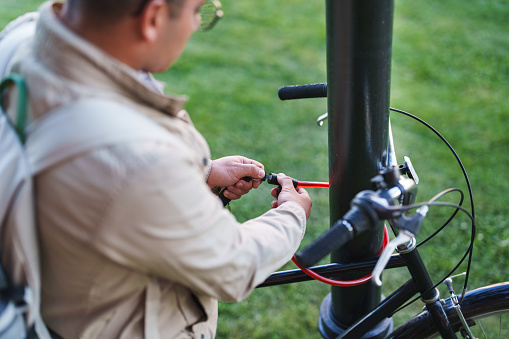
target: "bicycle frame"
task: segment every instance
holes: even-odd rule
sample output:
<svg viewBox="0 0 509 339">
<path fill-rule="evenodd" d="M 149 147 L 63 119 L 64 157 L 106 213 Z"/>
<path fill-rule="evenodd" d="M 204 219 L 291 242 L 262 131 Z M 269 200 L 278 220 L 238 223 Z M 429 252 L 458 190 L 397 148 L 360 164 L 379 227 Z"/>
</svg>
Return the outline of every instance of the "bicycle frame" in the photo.
<svg viewBox="0 0 509 339">
<path fill-rule="evenodd" d="M 376 264 L 378 258 L 373 258 L 371 259 L 367 259 L 353 263 L 344 264 L 338 263 L 316 266 L 311 269 L 322 276 L 329 278 L 339 275 L 349 273 L 364 273 L 371 272 Z M 264 283 L 260 284 L 257 288 L 281 285 L 301 282 L 313 280 L 312 278 L 299 269 L 293 270 L 279 271 L 270 275 Z M 393 268 L 404 267 L 406 265 L 401 256 L 396 254 L 391 257 L 386 268 Z"/>
<path fill-rule="evenodd" d="M 386 268 L 393 268 L 406 266 L 413 277 L 382 301 L 371 311 L 343 332 L 337 337 L 343 339 L 359 339 L 385 319 L 392 316 L 392 314 L 414 296 L 419 293 L 428 310 L 435 325 L 443 338 L 456 338 L 445 311 L 439 299 L 438 291 L 436 290 L 422 261 L 419 253 L 414 243 L 398 254 L 392 256 Z M 327 278 L 340 274 L 347 273 L 372 271 L 378 258 L 373 258 L 350 264 L 333 264 L 318 266 L 311 269 Z M 312 279 L 300 270 L 288 270 L 274 273 L 262 284 L 257 287 L 265 287 L 306 281 Z"/>
</svg>

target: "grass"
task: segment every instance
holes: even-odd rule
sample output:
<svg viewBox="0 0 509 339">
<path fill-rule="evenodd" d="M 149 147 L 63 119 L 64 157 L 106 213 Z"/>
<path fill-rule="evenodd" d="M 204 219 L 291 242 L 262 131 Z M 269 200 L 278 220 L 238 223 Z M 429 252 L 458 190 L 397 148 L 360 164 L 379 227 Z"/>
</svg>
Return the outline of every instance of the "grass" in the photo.
<svg viewBox="0 0 509 339">
<path fill-rule="evenodd" d="M 286 173 L 299 179 L 325 181 L 328 177 L 327 127 L 317 128 L 315 121 L 327 108 L 325 99 L 316 99 L 282 102 L 277 99 L 277 89 L 284 85 L 326 81 L 325 56 L 325 1 L 251 1 L 223 0 L 225 17 L 211 32 L 195 34 L 182 57 L 170 71 L 157 77 L 168 83 L 168 91 L 190 95 L 188 109 L 196 125 L 208 140 L 214 157 L 240 153 L 263 162 L 268 170 Z M 414 113 L 442 132 L 459 154 L 467 169 L 474 193 L 478 229 L 470 288 L 506 280 L 509 254 L 509 224 L 508 217 L 509 184 L 505 177 L 509 164 L 509 105 L 507 100 L 509 72 L 509 42 L 506 19 L 509 15 L 509 4 L 502 0 L 471 0 L 467 5 L 461 0 L 431 0 L 427 1 L 395 1 L 394 42 L 391 87 L 391 106 Z M 318 338 L 317 324 L 319 305 L 330 289 L 317 281 L 299 284 L 259 289 L 241 303 L 221 303 L 217 338 Z M 465 186 L 459 167 L 451 154 L 433 133 L 403 115 L 391 113 L 398 160 L 409 155 L 421 179 L 419 200 L 426 200 L 445 188 Z M 433 278 L 437 281 L 454 266 L 466 248 L 469 237 L 468 219 L 461 215 L 456 222 L 422 248 L 421 252 Z M 309 189 L 314 205 L 303 247 L 328 228 L 328 194 L 325 190 Z M 232 205 L 232 211 L 240 221 L 256 217 L 270 207 L 269 187 L 263 186 Z M 0 27 L 24 11 L 35 9 L 42 2 L 1 0 L 8 5 L 0 7 Z M 432 209 L 418 239 L 431 233 L 450 213 L 449 209 Z M 385 272 L 383 293 L 387 294 L 409 277 L 404 268 Z M 418 304 L 394 318 L 397 324 L 423 306 Z M 458 277 L 454 282 L 458 292 L 463 280 Z M 464 271 L 465 264 L 458 271 Z"/>
</svg>

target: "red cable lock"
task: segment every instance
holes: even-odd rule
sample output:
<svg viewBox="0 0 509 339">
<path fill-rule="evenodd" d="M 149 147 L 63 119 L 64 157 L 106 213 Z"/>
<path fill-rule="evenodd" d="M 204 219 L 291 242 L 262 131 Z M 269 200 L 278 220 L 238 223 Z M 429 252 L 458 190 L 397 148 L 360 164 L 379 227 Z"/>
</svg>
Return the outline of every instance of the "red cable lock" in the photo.
<svg viewBox="0 0 509 339">
<path fill-rule="evenodd" d="M 336 280 L 324 277 L 313 271 L 307 268 L 302 268 L 298 263 L 294 255 L 291 260 L 306 274 L 314 279 L 333 286 L 344 287 L 350 287 L 359 285 L 367 282 L 371 280 L 372 274 L 367 275 L 364 277 L 354 280 L 348 281 L 344 281 Z M 382 252 L 385 247 L 389 242 L 389 236 L 388 231 L 386 226 L 384 224 L 384 236 L 383 245 L 381 250 L 379 254 Z"/>
<path fill-rule="evenodd" d="M 298 181 L 297 187 L 303 187 L 322 188 L 329 188 L 330 186 L 331 185 L 327 182 L 322 182 L 304 181 Z"/>
<path fill-rule="evenodd" d="M 348 281 L 343 281 L 327 278 L 307 268 L 302 268 L 298 263 L 294 255 L 291 260 L 306 274 L 314 279 L 333 286 L 344 287 L 350 287 L 360 285 L 369 281 L 372 277 L 371 273 L 359 279 Z M 330 184 L 327 182 L 299 181 L 293 180 L 295 187 L 302 187 L 325 188 L 329 188 Z M 389 242 L 389 236 L 388 231 L 386 226 L 384 224 L 384 237 L 382 249 L 380 251 L 379 256 L 385 247 Z"/>
</svg>

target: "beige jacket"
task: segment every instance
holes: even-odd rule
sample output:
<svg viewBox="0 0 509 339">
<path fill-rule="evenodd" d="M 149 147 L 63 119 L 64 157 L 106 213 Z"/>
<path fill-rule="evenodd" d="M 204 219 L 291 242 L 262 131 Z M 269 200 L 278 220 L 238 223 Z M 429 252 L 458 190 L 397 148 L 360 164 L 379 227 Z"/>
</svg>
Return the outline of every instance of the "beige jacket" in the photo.
<svg viewBox="0 0 509 339">
<path fill-rule="evenodd" d="M 205 182 L 210 166 L 210 154 L 206 142 L 193 126 L 186 112 L 182 110 L 184 100 L 161 94 L 140 78 L 138 73 L 108 56 L 64 27 L 56 17 L 62 5 L 47 3 L 40 8 L 40 18 L 34 39 L 18 52 L 13 70 L 21 73 L 28 80 L 31 114 L 37 120 L 52 110 L 88 97 L 102 97 L 124 104 L 164 126 L 175 138 L 166 142 L 135 142 L 97 149 L 58 164 L 36 177 L 38 219 L 41 239 L 42 277 L 42 315 L 48 326 L 64 338 L 212 338 L 215 333 L 217 318 L 217 300 L 238 301 L 244 298 L 271 273 L 289 260 L 301 241 L 305 228 L 305 212 L 297 203 L 289 202 L 241 225 L 210 191 Z"/>
</svg>

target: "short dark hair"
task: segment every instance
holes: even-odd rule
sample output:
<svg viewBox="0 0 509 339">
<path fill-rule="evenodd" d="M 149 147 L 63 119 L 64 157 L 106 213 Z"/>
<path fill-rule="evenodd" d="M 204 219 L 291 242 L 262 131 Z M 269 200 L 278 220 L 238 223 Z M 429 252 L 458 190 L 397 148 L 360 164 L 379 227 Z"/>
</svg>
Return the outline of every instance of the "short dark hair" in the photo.
<svg viewBox="0 0 509 339">
<path fill-rule="evenodd" d="M 151 0 L 140 0 L 137 10 L 132 14 L 136 16 L 141 14 L 143 10 L 146 6 Z M 172 10 L 170 12 L 170 17 L 175 18 L 179 17 L 180 13 L 180 7 L 178 6 L 173 6 Z M 181 3 L 185 1 L 186 0 L 164 0 L 168 3 Z"/>
<path fill-rule="evenodd" d="M 129 16 L 139 14 L 143 11 L 144 7 L 148 4 L 150 0 L 66 0 L 71 11 L 79 11 L 99 22 L 114 22 Z M 178 16 L 178 6 L 174 6 L 176 10 L 170 12 L 172 17 Z M 164 0 L 169 3 L 186 1 L 184 0 Z"/>
<path fill-rule="evenodd" d="M 89 15 L 97 19 L 97 21 L 102 21 L 102 19 L 114 20 L 115 21 L 125 17 L 135 10 L 141 0 L 66 0 L 71 11 L 78 11 L 88 16 Z"/>
</svg>

